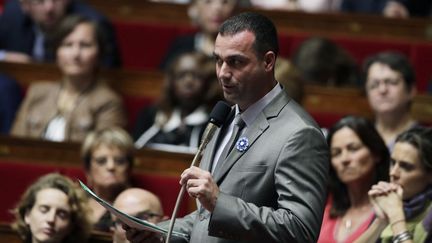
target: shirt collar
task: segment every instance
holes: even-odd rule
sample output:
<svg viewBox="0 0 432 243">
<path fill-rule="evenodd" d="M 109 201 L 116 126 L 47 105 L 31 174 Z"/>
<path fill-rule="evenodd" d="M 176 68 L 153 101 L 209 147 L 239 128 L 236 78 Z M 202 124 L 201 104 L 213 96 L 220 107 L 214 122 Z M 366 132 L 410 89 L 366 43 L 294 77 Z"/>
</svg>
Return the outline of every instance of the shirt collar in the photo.
<svg viewBox="0 0 432 243">
<path fill-rule="evenodd" d="M 282 86 L 278 83 L 277 83 L 274 88 L 263 97 L 259 100 L 250 106 L 244 111 L 241 113 L 241 117 L 245 123 L 247 127 L 250 127 L 255 120 L 256 118 L 273 99 L 282 91 Z M 235 108 L 236 115 L 241 112 L 240 111 L 238 106 L 236 103 Z"/>
</svg>

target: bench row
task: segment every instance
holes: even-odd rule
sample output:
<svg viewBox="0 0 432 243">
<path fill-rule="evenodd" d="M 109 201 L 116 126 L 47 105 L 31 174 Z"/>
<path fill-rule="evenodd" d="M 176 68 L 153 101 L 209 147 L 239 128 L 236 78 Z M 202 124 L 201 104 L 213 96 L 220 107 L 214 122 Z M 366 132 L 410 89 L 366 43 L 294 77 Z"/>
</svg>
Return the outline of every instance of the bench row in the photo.
<svg viewBox="0 0 432 243">
<path fill-rule="evenodd" d="M 27 139 L 8 137 L 3 137 L 0 137 L 0 182 L 2 194 L 7 196 L 3 197 L 0 203 L 0 221 L 10 222 L 12 218 L 10 211 L 18 201 L 21 195 L 29 185 L 42 175 L 53 172 L 57 172 L 70 177 L 75 180 L 79 179 L 84 182 L 86 178 L 80 156 L 80 145 L 75 143 L 58 143 Z M 171 215 L 180 188 L 179 179 L 181 172 L 189 166 L 193 156 L 189 154 L 174 153 L 144 149 L 137 152 L 136 157 L 132 180 L 134 186 L 140 187 L 148 190 L 154 193 L 160 197 L 166 215 Z M 190 199 L 186 193 L 179 211 L 179 215 L 184 215 L 194 210 L 195 208 L 194 200 Z"/>
<path fill-rule="evenodd" d="M 317 121 L 323 127 L 328 127 L 345 115 L 358 115 L 372 118 L 372 113 L 369 108 L 367 101 L 361 90 L 349 88 L 335 88 L 305 85 L 305 94 L 302 104 L 305 108 Z M 129 127 L 133 127 L 137 114 L 141 108 L 155 101 L 159 96 L 161 92 L 163 83 L 163 77 L 162 73 L 155 71 L 142 71 L 122 70 L 106 70 L 102 72 L 102 75 L 121 96 L 123 97 L 128 115 Z M 0 71 L 4 72 L 15 78 L 24 89 L 34 82 L 45 80 L 60 80 L 60 74 L 58 70 L 54 65 L 40 64 L 16 64 L 0 62 Z M 432 124 L 432 96 L 423 94 L 415 97 L 412 109 L 412 113 L 415 119 L 422 123 L 428 124 Z"/>
</svg>

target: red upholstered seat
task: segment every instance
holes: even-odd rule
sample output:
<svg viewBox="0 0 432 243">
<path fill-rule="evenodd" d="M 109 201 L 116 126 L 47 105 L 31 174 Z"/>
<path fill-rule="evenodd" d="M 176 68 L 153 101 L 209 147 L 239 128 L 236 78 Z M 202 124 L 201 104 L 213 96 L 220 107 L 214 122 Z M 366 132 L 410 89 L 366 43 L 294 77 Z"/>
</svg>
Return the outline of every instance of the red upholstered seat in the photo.
<svg viewBox="0 0 432 243">
<path fill-rule="evenodd" d="M 22 194 L 26 189 L 30 185 L 41 176 L 53 172 L 57 172 L 70 177 L 74 180 L 79 179 L 85 182 L 85 175 L 83 169 L 78 166 L 58 166 L 51 164 L 42 164 L 40 163 L 34 164 L 27 162 L 1 160 L 0 163 L 0 181 L 2 197 L 0 201 L 0 221 L 4 221 L 9 222 L 13 220 L 13 216 L 10 212 L 19 200 Z M 137 173 L 133 175 L 133 182 L 134 186 L 146 189 L 156 194 L 161 200 L 165 214 L 170 216 L 174 207 L 177 196 L 180 189 L 178 177 L 162 175 L 156 175 L 144 173 Z M 187 196 L 185 193 L 183 202 L 178 212 L 178 216 L 183 216 L 188 213 Z"/>
</svg>

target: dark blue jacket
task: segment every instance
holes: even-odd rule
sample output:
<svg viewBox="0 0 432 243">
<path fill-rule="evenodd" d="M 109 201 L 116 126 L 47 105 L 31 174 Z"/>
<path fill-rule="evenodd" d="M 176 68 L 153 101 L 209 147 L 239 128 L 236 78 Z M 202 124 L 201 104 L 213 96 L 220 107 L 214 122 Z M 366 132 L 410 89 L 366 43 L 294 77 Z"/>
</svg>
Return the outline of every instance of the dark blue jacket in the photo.
<svg viewBox="0 0 432 243">
<path fill-rule="evenodd" d="M 5 75 L 0 74 L 0 134 L 8 134 L 15 117 L 15 114 L 19 107 L 21 100 L 21 90 L 19 86 L 16 81 Z"/>
<path fill-rule="evenodd" d="M 3 13 L 0 17 L 0 50 L 12 51 L 25 53 L 32 56 L 35 37 L 34 28 L 35 30 L 34 23 L 29 16 L 22 11 L 19 0 L 8 0 L 4 6 Z M 107 52 L 103 58 L 102 65 L 106 67 L 117 67 L 121 65 L 120 57 L 114 29 L 109 20 L 97 11 L 83 2 L 76 0 L 72 0 L 67 10 L 67 14 L 77 14 L 82 15 L 95 21 L 100 25 L 106 34 L 107 42 Z M 54 56 L 46 52 L 45 55 L 45 60 L 49 62 L 54 61 Z"/>
</svg>

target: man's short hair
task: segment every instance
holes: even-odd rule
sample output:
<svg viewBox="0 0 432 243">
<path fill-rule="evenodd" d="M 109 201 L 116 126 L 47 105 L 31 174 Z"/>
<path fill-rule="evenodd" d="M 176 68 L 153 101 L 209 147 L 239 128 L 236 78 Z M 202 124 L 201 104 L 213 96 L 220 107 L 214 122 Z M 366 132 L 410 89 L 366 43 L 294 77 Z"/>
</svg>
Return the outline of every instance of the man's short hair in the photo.
<svg viewBox="0 0 432 243">
<path fill-rule="evenodd" d="M 271 51 L 277 55 L 279 51 L 278 37 L 276 27 L 270 19 L 263 15 L 256 13 L 249 12 L 245 12 L 234 16 L 226 20 L 221 26 L 219 30 L 219 34 L 223 36 L 228 35 L 234 35 L 241 32 L 246 31 L 252 32 L 255 36 L 255 41 L 253 47 L 257 54 L 258 58 L 262 57 L 266 52 Z"/>
</svg>

